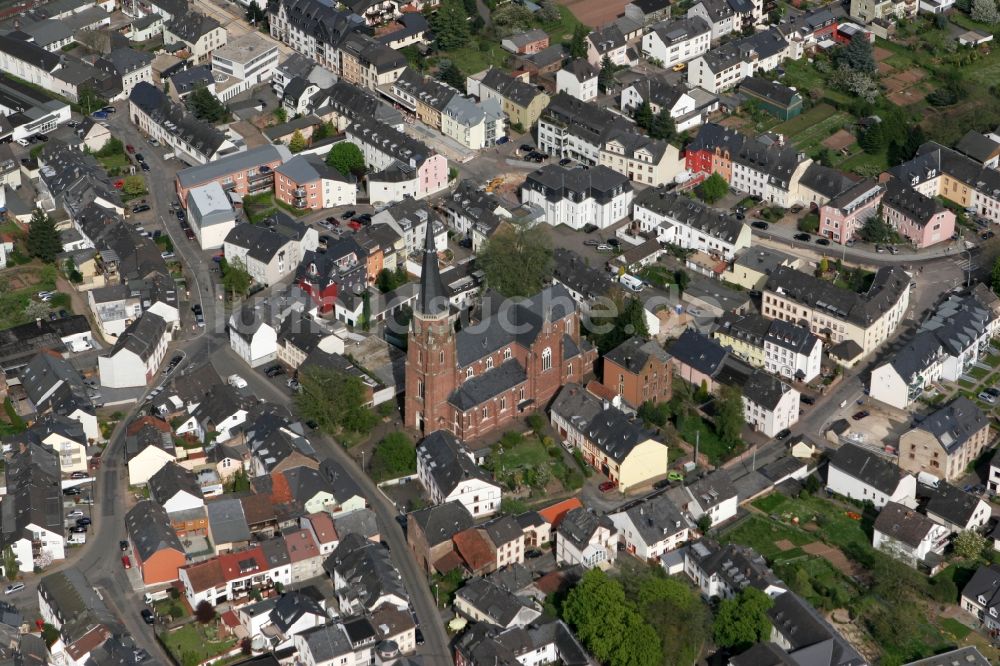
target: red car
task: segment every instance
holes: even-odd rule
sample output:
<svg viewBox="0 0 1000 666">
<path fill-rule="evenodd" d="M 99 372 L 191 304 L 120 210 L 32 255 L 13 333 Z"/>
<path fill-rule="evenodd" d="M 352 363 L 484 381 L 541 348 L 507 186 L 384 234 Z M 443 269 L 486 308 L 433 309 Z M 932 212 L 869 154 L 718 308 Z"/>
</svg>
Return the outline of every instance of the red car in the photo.
<svg viewBox="0 0 1000 666">
<path fill-rule="evenodd" d="M 131 144 L 127 144 L 126 147 L 127 152 L 131 154 L 135 152 L 135 148 Z"/>
<path fill-rule="evenodd" d="M 600 484 L 598 488 L 601 493 L 606 493 L 615 489 L 617 485 L 614 481 L 607 481 Z"/>
<path fill-rule="evenodd" d="M 362 227 L 361 223 L 355 220 L 351 220 L 348 224 L 348 225 L 352 230 L 357 231 Z"/>
<path fill-rule="evenodd" d="M 121 560 L 123 565 L 125 569 L 131 569 L 132 565 L 131 564 L 130 558 L 126 555 L 121 558 Z"/>
</svg>

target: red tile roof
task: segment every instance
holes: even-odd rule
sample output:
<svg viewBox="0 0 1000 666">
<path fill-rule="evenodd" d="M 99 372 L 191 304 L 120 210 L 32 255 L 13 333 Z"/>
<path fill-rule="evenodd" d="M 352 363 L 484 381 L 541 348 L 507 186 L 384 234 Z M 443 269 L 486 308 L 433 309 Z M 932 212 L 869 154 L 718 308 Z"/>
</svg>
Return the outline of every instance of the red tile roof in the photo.
<svg viewBox="0 0 1000 666">
<path fill-rule="evenodd" d="M 594 380 L 591 380 L 586 387 L 587 391 L 598 398 L 610 401 L 617 397 L 613 390 Z"/>
<path fill-rule="evenodd" d="M 574 509 L 583 507 L 582 502 L 577 498 L 572 498 L 556 503 L 538 511 L 542 518 L 551 525 L 553 529 L 557 528 L 559 524 L 567 513 Z"/>
<path fill-rule="evenodd" d="M 475 528 L 469 528 L 454 535 L 452 539 L 457 551 L 472 572 L 480 571 L 496 562 L 495 552 L 489 542 L 481 532 Z"/>
<path fill-rule="evenodd" d="M 84 657 L 103 644 L 111 637 L 111 632 L 102 624 L 94 627 L 85 634 L 78 640 L 66 647 L 66 650 L 74 661 L 85 661 Z"/>
<path fill-rule="evenodd" d="M 282 472 L 273 472 L 271 475 L 272 482 L 271 487 L 271 502 L 276 505 L 293 503 L 294 499 L 286 477 Z"/>
<path fill-rule="evenodd" d="M 288 533 L 284 535 L 285 544 L 291 563 L 299 562 L 310 558 L 319 556 L 320 552 L 315 540 L 308 529 L 301 529 L 294 532 Z"/>
<path fill-rule="evenodd" d="M 255 573 L 262 573 L 269 570 L 267 559 L 261 546 L 245 550 L 223 554 L 218 556 L 222 574 L 225 581 L 240 579 Z"/>
<path fill-rule="evenodd" d="M 340 541 L 332 518 L 328 513 L 321 512 L 305 516 L 310 523 L 315 533 L 315 537 L 320 544 L 335 543 Z"/>
<path fill-rule="evenodd" d="M 133 421 L 129 426 L 126 434 L 133 435 L 144 427 L 149 426 L 163 432 L 172 432 L 171 426 L 166 421 L 152 416 L 144 416 Z"/>
<path fill-rule="evenodd" d="M 195 593 L 217 587 L 225 583 L 221 565 L 218 558 L 213 558 L 206 561 L 186 566 L 181 569 L 186 572 L 192 588 Z"/>
</svg>

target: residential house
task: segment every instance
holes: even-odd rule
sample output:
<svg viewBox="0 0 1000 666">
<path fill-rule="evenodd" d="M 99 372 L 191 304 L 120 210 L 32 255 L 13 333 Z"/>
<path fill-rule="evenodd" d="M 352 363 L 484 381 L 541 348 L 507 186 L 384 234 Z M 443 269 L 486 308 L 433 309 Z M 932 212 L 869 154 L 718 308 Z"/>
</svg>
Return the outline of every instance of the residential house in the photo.
<svg viewBox="0 0 1000 666">
<path fill-rule="evenodd" d="M 964 396 L 960 396 L 919 421 L 899 437 L 899 467 L 915 474 L 923 472 L 948 481 L 954 481 L 963 476 L 970 463 L 975 462 L 991 441 L 989 419 L 977 405 Z"/>
<path fill-rule="evenodd" d="M 953 533 L 969 530 L 980 530 L 986 526 L 991 517 L 991 509 L 989 504 L 978 496 L 974 495 L 943 481 L 934 486 L 917 484 L 917 496 L 927 517 L 945 526 Z"/>
<path fill-rule="evenodd" d="M 742 386 L 741 396 L 745 421 L 751 428 L 773 438 L 780 432 L 785 431 L 798 422 L 800 399 L 800 392 L 758 368 Z"/>
<path fill-rule="evenodd" d="M 466 92 L 482 101 L 494 100 L 500 103 L 502 110 L 507 116 L 511 127 L 525 129 L 535 124 L 543 110 L 549 103 L 549 96 L 519 77 L 513 77 L 501 69 L 491 68 L 468 77 L 466 84 Z"/>
<path fill-rule="evenodd" d="M 504 629 L 527 626 L 541 616 L 541 612 L 514 594 L 496 585 L 484 578 L 477 577 L 469 581 L 456 592 L 454 599 L 454 606 L 457 614 L 473 622 L 485 622 Z"/>
<path fill-rule="evenodd" d="M 186 208 L 189 189 L 208 185 L 214 182 L 222 186 L 224 190 L 243 196 L 258 194 L 274 190 L 274 169 L 293 157 L 286 146 L 262 145 L 245 151 L 227 155 L 208 163 L 180 170 L 175 179 L 175 188 L 178 201 Z"/>
<path fill-rule="evenodd" d="M 605 57 L 609 58 L 613 65 L 622 67 L 632 65 L 632 60 L 630 56 L 634 57 L 634 52 L 630 55 L 628 40 L 617 23 L 611 23 L 604 27 L 594 30 L 588 35 L 586 44 L 587 48 L 587 60 L 596 67 L 600 67 Z"/>
<path fill-rule="evenodd" d="M 143 583 L 148 586 L 176 581 L 179 576 L 179 568 L 186 564 L 187 558 L 184 548 L 172 526 L 166 510 L 153 500 L 141 500 L 126 514 L 125 523 L 128 539 L 132 547 L 131 556 L 135 566 L 141 573 Z"/>
<path fill-rule="evenodd" d="M 813 334 L 823 336 L 832 347 L 830 351 L 844 359 L 855 359 L 871 352 L 887 340 L 901 322 L 909 304 L 910 277 L 898 266 L 889 266 L 878 269 L 867 292 L 857 293 L 808 274 L 786 267 L 777 268 L 766 283 L 762 299 L 762 313 L 765 317 L 795 322 L 807 322 Z"/>
<path fill-rule="evenodd" d="M 962 609 L 983 623 L 984 628 L 990 631 L 1000 630 L 1000 564 L 980 565 L 976 572 L 962 590 L 960 604 Z"/>
<path fill-rule="evenodd" d="M 886 189 L 872 180 L 864 180 L 831 200 L 820 208 L 820 221 L 819 234 L 842 244 L 854 239 L 859 231 L 869 219 L 877 215 Z"/>
<path fill-rule="evenodd" d="M 459 638 L 455 647 L 455 662 L 457 666 L 487 666 L 499 664 L 532 663 L 555 663 L 579 665 L 588 663 L 591 659 L 569 628 L 560 620 L 549 620 L 522 628 L 502 630 L 488 622 L 477 623 Z"/>
<path fill-rule="evenodd" d="M 460 500 L 452 500 L 447 502 L 413 512 L 407 515 L 407 542 L 421 566 L 429 573 L 449 571 L 451 567 L 460 566 L 460 561 L 455 550 L 455 545 L 452 540 L 455 535 L 473 526 L 473 516 Z"/>
<path fill-rule="evenodd" d="M 98 364 L 102 385 L 111 388 L 120 388 L 148 386 L 156 375 L 160 364 L 165 355 L 170 336 L 170 332 L 164 319 L 153 312 L 146 312 L 126 328 L 108 352 L 98 357 Z"/>
<path fill-rule="evenodd" d="M 672 395 L 672 366 L 670 356 L 657 342 L 634 336 L 603 356 L 602 384 L 617 395 L 631 407 L 636 408 L 648 401 L 659 403 L 669 401 Z"/>
<path fill-rule="evenodd" d="M 675 500 L 675 504 L 690 515 L 692 519 L 700 524 L 703 517 L 707 517 L 709 526 L 714 527 L 736 516 L 739 498 L 731 476 L 726 469 L 718 469 L 691 485 L 673 489 L 669 494 Z"/>
<path fill-rule="evenodd" d="M 467 569 L 475 575 L 480 575 L 503 569 L 511 565 L 524 563 L 524 533 L 517 521 L 509 516 L 502 516 L 475 527 L 468 528 L 453 535 L 452 539 L 456 552 L 463 560 Z"/>
<path fill-rule="evenodd" d="M 707 52 L 711 46 L 712 36 L 712 26 L 700 16 L 661 21 L 653 25 L 651 30 L 642 37 L 642 51 L 645 57 L 657 60 L 662 68 L 670 68 L 689 61 Z"/>
<path fill-rule="evenodd" d="M 95 318 L 100 333 L 105 340 L 112 343 L 124 332 L 126 328 L 142 315 L 142 305 L 138 294 L 133 294 L 126 284 L 120 283 L 89 290 L 87 294 L 88 305 Z"/>
<path fill-rule="evenodd" d="M 306 252 L 315 252 L 318 246 L 318 233 L 314 227 L 305 225 L 282 212 L 277 213 L 258 224 L 240 224 L 233 227 L 224 240 L 223 249 L 227 262 L 241 261 L 255 283 L 266 286 L 275 284 L 294 273 Z"/>
<path fill-rule="evenodd" d="M 202 492 L 194 473 L 186 469 L 175 462 L 170 462 L 148 480 L 149 495 L 165 510 L 168 515 L 195 509 L 202 509 L 205 505 Z"/>
<path fill-rule="evenodd" d="M 762 72 L 766 72 L 776 69 L 789 54 L 789 42 L 777 27 L 753 34 L 717 47 L 695 58 L 688 63 L 687 82 L 692 86 L 697 86 L 711 93 L 718 93 L 729 89 L 737 85 L 746 78 Z"/>
<path fill-rule="evenodd" d="M 299 210 L 316 210 L 356 204 L 357 194 L 356 178 L 349 174 L 342 174 L 336 169 L 327 165 L 323 159 L 315 155 L 297 155 L 275 169 L 275 196 L 277 200 L 285 203 Z"/>
<path fill-rule="evenodd" d="M 577 58 L 572 60 L 556 72 L 556 92 L 565 93 L 584 102 L 593 101 L 598 95 L 598 80 L 599 70 L 585 59 Z"/>
<path fill-rule="evenodd" d="M 25 366 L 17 373 L 18 377 L 37 418 L 47 417 L 76 421 L 82 430 L 83 441 L 97 442 L 104 439 L 100 429 L 93 400 L 79 372 L 70 361 L 58 353 L 44 348 Z M 64 471 L 83 471 L 75 466 L 81 463 L 63 459 Z"/>
<path fill-rule="evenodd" d="M 175 17 L 165 24 L 163 35 L 164 44 L 182 44 L 196 63 L 202 63 L 207 61 L 214 50 L 226 45 L 228 37 L 227 31 L 216 19 L 195 11 L 189 11 Z"/>
<path fill-rule="evenodd" d="M 122 99 L 129 98 L 134 87 L 140 82 L 153 83 L 152 66 L 153 56 L 151 54 L 128 47 L 112 48 L 108 55 L 97 61 L 97 66 L 121 79 L 122 93 Z"/>
<path fill-rule="evenodd" d="M 88 116 L 81 121 L 75 129 L 75 134 L 80 138 L 82 145 L 92 152 L 96 152 L 102 149 L 111 138 L 111 133 L 109 128 Z"/>
<path fill-rule="evenodd" d="M 289 560 L 291 564 L 291 581 L 296 583 L 312 579 L 323 574 L 322 564 L 325 558 L 309 529 L 302 528 L 294 531 L 286 531 L 283 535 L 284 544 L 287 549 Z"/>
<path fill-rule="evenodd" d="M 40 615 L 44 622 L 56 628 L 64 645 L 69 645 L 81 639 L 96 628 L 102 627 L 106 630 L 117 627 L 119 623 L 91 582 L 78 569 L 70 567 L 58 572 L 41 577 L 38 582 L 38 604 Z"/>
<path fill-rule="evenodd" d="M 583 306 L 597 298 L 606 295 L 611 292 L 615 282 L 608 272 L 591 266 L 583 257 L 571 250 L 564 248 L 554 248 L 554 255 L 553 284 L 557 284 L 566 289 L 575 302 Z"/>
<path fill-rule="evenodd" d="M 879 509 L 891 501 L 908 505 L 912 504 L 916 497 L 916 480 L 914 476 L 903 472 L 894 464 L 874 452 L 853 444 L 845 444 L 835 451 L 829 462 L 827 487 L 830 491 L 854 500 L 872 502 L 875 507 Z"/>
<path fill-rule="evenodd" d="M 893 0 L 889 2 L 876 2 L 872 0 L 852 0 L 849 9 L 849 16 L 858 20 L 865 24 L 882 21 L 892 21 L 897 18 L 913 18 L 918 14 L 919 3 L 914 0 Z"/>
<path fill-rule="evenodd" d="M 720 320 L 718 328 L 713 333 L 713 337 L 731 352 L 752 365 L 788 379 L 807 382 L 819 375 L 821 363 L 822 342 L 806 328 L 781 320 L 769 320 L 756 313 L 736 314 L 725 313 Z"/>
<path fill-rule="evenodd" d="M 216 96 L 224 102 L 252 89 L 259 84 L 270 81 L 279 59 L 279 51 L 277 45 L 255 32 L 249 32 L 239 36 L 219 47 L 214 48 L 211 53 L 211 65 L 213 73 L 219 76 L 225 76 L 229 79 L 216 84 Z"/>
<path fill-rule="evenodd" d="M 372 663 L 372 646 L 355 648 L 343 624 L 339 622 L 313 628 L 295 635 L 293 641 L 294 652 L 303 662 L 312 666 L 359 666 Z"/>
<path fill-rule="evenodd" d="M 550 406 L 551 423 L 566 446 L 581 451 L 584 462 L 604 474 L 623 492 L 645 485 L 666 474 L 668 453 L 666 445 L 655 438 L 655 433 L 646 429 L 641 421 L 626 413 L 617 406 L 606 403 L 575 383 L 567 383 Z"/>
<path fill-rule="evenodd" d="M 627 177 L 604 166 L 568 168 L 557 165 L 546 165 L 528 175 L 521 188 L 521 198 L 523 202 L 539 206 L 543 209 L 545 221 L 552 226 L 565 225 L 578 231 L 588 224 L 593 224 L 602 229 L 613 225 L 628 215 L 633 195 L 632 185 Z"/>
<path fill-rule="evenodd" d="M 668 0 L 634 0 L 625 5 L 624 10 L 624 16 L 645 25 L 650 25 L 670 17 L 670 4 Z"/>
<path fill-rule="evenodd" d="M 881 510 L 875 520 L 873 528 L 873 548 L 885 552 L 915 568 L 921 566 L 932 571 L 943 562 L 943 552 L 949 541 L 951 534 L 948 529 L 927 517 L 904 505 L 890 501 Z"/>
<path fill-rule="evenodd" d="M 750 226 L 731 215 L 711 208 L 677 192 L 668 192 L 664 187 L 643 189 L 634 199 L 633 218 L 641 231 L 654 234 L 661 243 L 667 243 L 714 256 L 727 261 L 732 260 L 738 251 L 749 247 L 751 243 Z"/>
<path fill-rule="evenodd" d="M 626 551 L 643 561 L 656 562 L 663 554 L 676 550 L 690 539 L 690 525 L 666 493 L 643 501 L 608 515 L 615 526 Z"/>
<path fill-rule="evenodd" d="M 506 37 L 501 40 L 501 47 L 510 52 L 516 54 L 531 54 L 540 52 L 549 46 L 549 35 L 544 31 L 540 29 L 532 29 L 527 31 L 512 34 Z"/>
<path fill-rule="evenodd" d="M 869 661 L 860 654 L 846 638 L 838 632 L 820 612 L 804 599 L 793 592 L 789 591 L 778 595 L 767 613 L 772 627 L 770 638 L 772 643 L 788 654 L 793 663 L 814 660 L 824 664 L 844 666 L 864 666 Z"/>
<path fill-rule="evenodd" d="M 337 547 L 323 563 L 323 568 L 331 577 L 338 600 L 338 608 L 344 616 L 366 611 L 373 611 L 385 603 L 405 610 L 410 604 L 398 570 L 391 562 L 388 549 L 380 543 L 374 543 L 357 534 L 345 534 Z"/>
<path fill-rule="evenodd" d="M 129 485 L 145 485 L 149 479 L 169 463 L 175 461 L 176 453 L 172 428 L 168 422 L 153 416 L 144 416 L 138 418 L 127 426 L 125 440 L 125 451 Z"/>
<path fill-rule="evenodd" d="M 685 552 L 684 559 L 684 572 L 699 589 L 705 599 L 731 599 L 747 587 L 752 587 L 773 598 L 786 593 L 787 588 L 768 566 L 766 559 L 750 547 L 734 544 L 723 545 L 708 539 L 702 539 L 691 544 Z"/>
<path fill-rule="evenodd" d="M 688 9 L 687 15 L 689 19 L 697 17 L 702 19 L 711 29 L 711 39 L 716 41 L 732 33 L 742 30 L 744 22 L 744 16 L 736 11 L 737 7 L 749 9 L 749 3 L 743 3 L 742 7 L 736 3 L 731 3 L 727 0 L 699 0 Z"/>
<path fill-rule="evenodd" d="M 6 462 L 4 473 L 6 494 L 3 501 L 3 510 L 0 516 L 3 549 L 10 549 L 20 568 L 27 569 L 46 566 L 52 561 L 65 559 L 65 524 L 61 486 L 60 457 L 54 450 L 36 441 L 29 435 L 10 441 L 12 451 Z"/>
<path fill-rule="evenodd" d="M 787 121 L 799 115 L 802 111 L 803 100 L 797 91 L 787 86 L 756 76 L 744 79 L 739 86 L 739 92 L 751 100 L 755 101 L 760 108 L 783 121 Z"/>
<path fill-rule="evenodd" d="M 988 167 L 996 168 L 1000 167 L 1000 143 L 997 139 L 995 133 L 988 136 L 974 130 L 970 130 L 954 145 L 957 151 L 978 162 Z"/>
<path fill-rule="evenodd" d="M 449 227 L 464 237 L 471 237 L 473 241 L 473 250 L 477 251 L 483 242 L 502 225 L 503 220 L 510 217 L 510 204 L 505 204 L 495 195 L 484 190 L 471 180 L 463 179 L 450 196 L 446 197 L 442 203 L 444 217 Z"/>
<path fill-rule="evenodd" d="M 613 565 L 617 555 L 618 530 L 608 516 L 599 516 L 583 508 L 577 508 L 568 512 L 560 522 L 556 532 L 556 545 L 555 556 L 557 565 L 580 565 L 587 569 L 596 567 L 605 568 Z"/>
<path fill-rule="evenodd" d="M 919 250 L 941 242 L 949 242 L 954 234 L 956 218 L 955 213 L 943 206 L 940 202 L 893 178 L 885 183 L 885 194 L 882 200 L 882 217 L 898 233 Z"/>
<path fill-rule="evenodd" d="M 441 112 L 441 133 L 455 140 L 468 149 L 477 150 L 495 145 L 506 136 L 506 116 L 497 100 L 491 99 L 476 102 L 472 98 L 453 95 Z"/>
<path fill-rule="evenodd" d="M 476 464 L 472 453 L 452 434 L 443 430 L 438 430 L 425 437 L 417 447 L 417 475 L 433 503 L 440 504 L 455 500 L 460 501 L 473 516 L 478 517 L 491 515 L 499 509 L 502 491 Z"/>
<path fill-rule="evenodd" d="M 346 130 L 347 139 L 361 148 L 368 170 L 369 195 L 373 203 L 388 203 L 402 200 L 407 195 L 417 200 L 440 191 L 447 186 L 448 178 L 447 158 L 435 153 L 423 143 L 409 137 L 394 127 L 382 123 L 374 119 L 366 118 L 357 120 Z"/>
<path fill-rule="evenodd" d="M 391 85 L 401 74 L 407 65 L 406 57 L 401 53 L 381 43 L 372 37 L 359 31 L 348 34 L 338 46 L 338 56 L 339 68 L 337 72 L 343 80 L 369 90 L 376 91 L 382 86 Z"/>
<path fill-rule="evenodd" d="M 207 185 L 188 189 L 186 207 L 189 214 L 189 223 L 202 250 L 221 249 L 226 237 L 236 224 L 236 215 L 230 198 L 216 181 Z"/>
<path fill-rule="evenodd" d="M 701 124 L 704 107 L 681 85 L 671 85 L 652 77 L 647 77 L 630 84 L 622 90 L 620 104 L 622 110 L 634 114 L 643 103 L 648 103 L 651 111 L 655 114 L 666 112 L 674 120 L 675 128 L 678 132 L 686 131 Z"/>
<path fill-rule="evenodd" d="M 238 551 L 250 545 L 251 536 L 241 500 L 235 497 L 221 497 L 206 503 L 209 534 L 216 555 L 226 552 Z"/>
<path fill-rule="evenodd" d="M 679 377 L 693 386 L 702 387 L 710 393 L 717 391 L 720 385 L 718 380 L 726 369 L 730 359 L 730 353 L 719 342 L 692 328 L 686 328 L 680 336 L 667 347 L 667 352 L 671 355 L 675 371 Z M 752 370 L 746 373 L 747 378 Z"/>
</svg>

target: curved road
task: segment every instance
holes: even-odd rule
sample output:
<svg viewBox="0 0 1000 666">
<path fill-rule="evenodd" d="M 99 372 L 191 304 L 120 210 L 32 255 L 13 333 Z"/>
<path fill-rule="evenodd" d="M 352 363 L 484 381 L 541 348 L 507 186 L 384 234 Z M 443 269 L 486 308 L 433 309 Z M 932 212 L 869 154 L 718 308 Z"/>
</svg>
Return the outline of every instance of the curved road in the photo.
<svg viewBox="0 0 1000 666">
<path fill-rule="evenodd" d="M 207 327 L 199 331 L 188 320 L 180 333 L 189 339 L 175 344 L 173 351 L 181 349 L 185 352 L 185 365 L 196 366 L 205 361 L 211 361 L 222 378 L 237 373 L 246 379 L 253 394 L 263 400 L 289 408 L 293 407 L 291 396 L 283 389 L 268 381 L 261 373 L 252 370 L 231 350 L 225 329 L 226 316 L 211 269 L 214 265 L 209 256 L 183 235 L 176 219 L 167 212 L 175 196 L 172 180 L 180 164 L 175 160 L 162 160 L 163 149 L 152 149 L 129 120 L 124 108 L 107 121 L 121 140 L 142 152 L 155 177 L 149 178 L 151 204 L 171 238 L 177 255 L 183 262 L 191 280 L 190 299 L 198 299 L 203 307 Z M 317 451 L 339 462 L 356 481 L 379 520 L 381 533 L 406 586 L 425 641 L 418 651 L 429 664 L 445 666 L 453 663 L 449 650 L 449 641 L 425 576 L 411 553 L 402 530 L 396 520 L 396 509 L 341 446 L 328 437 L 315 433 L 309 436 Z M 120 536 L 109 531 L 100 531 L 101 553 L 90 556 L 96 569 L 106 569 L 109 550 L 115 550 Z M 101 472 L 109 487 L 122 488 L 124 479 L 117 479 L 118 470 L 110 466 Z M 151 636 L 151 632 L 141 622 L 136 605 L 132 615 Z M 120 460 L 120 449 L 109 450 L 117 464 Z M 136 594 L 122 595 L 130 601 L 140 602 Z M 182 306 L 182 324 L 189 314 Z M 118 511 L 118 502 L 111 501 L 112 510 Z M 124 511 L 115 521 L 120 526 Z"/>
</svg>

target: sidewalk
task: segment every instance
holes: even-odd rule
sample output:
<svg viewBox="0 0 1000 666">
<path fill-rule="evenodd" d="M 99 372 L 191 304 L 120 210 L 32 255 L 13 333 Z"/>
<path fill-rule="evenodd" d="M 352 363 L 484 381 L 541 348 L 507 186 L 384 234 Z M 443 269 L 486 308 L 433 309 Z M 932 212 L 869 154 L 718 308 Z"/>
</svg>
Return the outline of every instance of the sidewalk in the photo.
<svg viewBox="0 0 1000 666">
<path fill-rule="evenodd" d="M 767 230 L 752 228 L 752 233 L 757 241 L 763 240 L 775 243 L 774 248 L 788 250 L 788 245 L 799 250 L 804 250 L 813 255 L 816 260 L 823 256 L 834 259 L 841 258 L 847 261 L 858 261 L 881 265 L 897 265 L 903 263 L 925 263 L 963 254 L 967 251 L 962 239 L 919 251 L 901 251 L 895 255 L 887 253 L 877 253 L 871 244 L 859 242 L 850 247 L 833 242 L 825 246 L 817 244 L 813 241 L 800 241 L 793 238 L 795 234 L 802 233 L 794 226 L 784 221 L 771 224 Z M 812 238 L 819 238 L 813 234 Z"/>
</svg>

